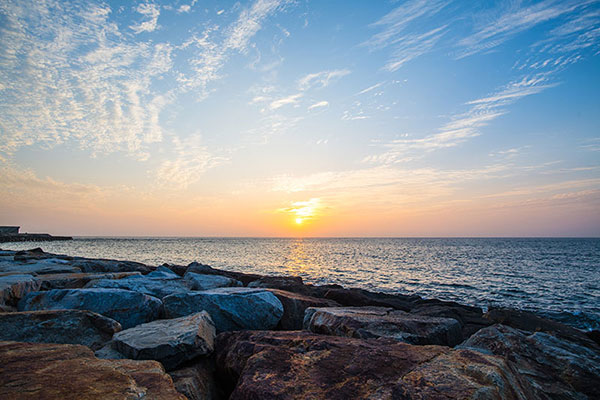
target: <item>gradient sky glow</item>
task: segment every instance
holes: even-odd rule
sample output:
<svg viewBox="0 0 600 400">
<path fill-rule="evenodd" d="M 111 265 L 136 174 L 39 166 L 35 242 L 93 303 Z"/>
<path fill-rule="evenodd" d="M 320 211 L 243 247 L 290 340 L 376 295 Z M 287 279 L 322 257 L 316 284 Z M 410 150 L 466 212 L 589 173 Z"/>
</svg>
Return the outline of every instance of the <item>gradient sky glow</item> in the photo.
<svg viewBox="0 0 600 400">
<path fill-rule="evenodd" d="M 130 1 L 0 0 L 0 225 L 21 225 L 23 230 L 78 235 L 219 236 L 600 236 L 600 0 L 511 1 L 412 0 L 404 1 L 303 0 L 211 1 L 206 0 Z"/>
</svg>

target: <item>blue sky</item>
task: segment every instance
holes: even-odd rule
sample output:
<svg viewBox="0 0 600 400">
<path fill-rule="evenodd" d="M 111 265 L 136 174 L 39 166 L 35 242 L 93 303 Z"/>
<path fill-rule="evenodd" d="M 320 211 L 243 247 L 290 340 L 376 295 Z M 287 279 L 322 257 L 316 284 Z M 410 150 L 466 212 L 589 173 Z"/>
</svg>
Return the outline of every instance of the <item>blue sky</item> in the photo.
<svg viewBox="0 0 600 400">
<path fill-rule="evenodd" d="M 0 0 L 0 221 L 27 229 L 86 235 L 431 236 L 600 236 L 600 1 L 378 1 L 160 1 L 104 2 Z"/>
</svg>

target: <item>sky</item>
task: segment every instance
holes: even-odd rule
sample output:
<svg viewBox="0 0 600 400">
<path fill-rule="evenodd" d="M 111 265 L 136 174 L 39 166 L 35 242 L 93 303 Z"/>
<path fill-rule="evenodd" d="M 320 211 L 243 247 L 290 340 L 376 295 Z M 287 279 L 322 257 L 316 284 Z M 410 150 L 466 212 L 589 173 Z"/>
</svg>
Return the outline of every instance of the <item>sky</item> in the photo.
<svg viewBox="0 0 600 400">
<path fill-rule="evenodd" d="M 499 1 L 425 0 L 389 1 L 329 0 L 260 0 L 239 2 L 199 0 L 129 1 L 0 0 L 0 225 L 21 225 L 22 231 L 98 236 L 600 236 L 600 0 Z"/>
</svg>

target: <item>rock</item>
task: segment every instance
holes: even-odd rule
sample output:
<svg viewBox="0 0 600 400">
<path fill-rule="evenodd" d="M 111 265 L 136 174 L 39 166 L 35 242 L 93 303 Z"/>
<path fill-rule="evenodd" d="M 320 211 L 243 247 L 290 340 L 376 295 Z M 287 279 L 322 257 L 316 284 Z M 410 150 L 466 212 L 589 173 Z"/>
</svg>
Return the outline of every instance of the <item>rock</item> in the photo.
<svg viewBox="0 0 600 400">
<path fill-rule="evenodd" d="M 82 272 L 92 273 L 105 272 L 130 272 L 137 271 L 143 274 L 146 274 L 151 272 L 155 269 L 142 263 L 130 261 L 124 261 L 105 259 L 92 259 L 77 257 L 72 260 L 72 266 L 80 268 Z"/>
<path fill-rule="evenodd" d="M 157 319 L 160 315 L 162 301 L 144 294 L 126 290 L 116 289 L 101 289 L 58 289 L 42 292 L 30 292 L 18 304 L 19 311 L 70 309 L 89 310 L 103 315 L 118 321 L 122 326 L 124 330 L 137 325 Z"/>
<path fill-rule="evenodd" d="M 44 343 L 79 344 L 87 346 L 93 349 L 98 349 L 111 339 L 113 334 L 121 330 L 121 324 L 111 319 L 89 311 L 73 310 L 51 310 L 49 311 L 35 311 L 4 313 L 0 313 L 0 341 L 10 341 Z"/>
<path fill-rule="evenodd" d="M 490 324 L 496 323 L 531 332 L 535 332 L 540 331 L 549 333 L 562 338 L 594 349 L 600 352 L 600 347 L 583 332 L 579 330 L 555 321 L 550 320 L 540 317 L 533 313 L 521 310 L 507 309 L 498 309 L 490 309 L 483 317 L 490 322 Z"/>
<path fill-rule="evenodd" d="M 138 275 L 141 275 L 140 272 L 120 272 L 118 273 L 66 273 L 42 275 L 37 277 L 41 282 L 41 290 L 62 289 L 69 289 L 82 288 L 91 281 L 103 279 L 120 279 Z"/>
<path fill-rule="evenodd" d="M 94 352 L 95 356 L 100 359 L 127 359 L 127 357 L 121 353 L 116 350 L 114 342 L 112 341 L 107 342 L 104 346 Z"/>
<path fill-rule="evenodd" d="M 159 320 L 137 326 L 115 334 L 113 340 L 115 349 L 128 358 L 142 360 L 155 360 L 161 362 L 167 370 L 172 370 L 185 362 L 200 356 L 212 353 L 214 348 L 215 328 L 209 315 L 204 311 L 199 313 L 174 319 L 164 320 Z"/>
<path fill-rule="evenodd" d="M 308 295 L 310 292 L 310 288 L 304 285 L 301 277 L 295 276 L 264 276 L 259 279 L 249 282 L 247 286 L 249 287 L 278 289 L 301 294 Z"/>
<path fill-rule="evenodd" d="M 59 259 L 49 258 L 27 263 L 11 261 L 13 262 L 4 262 L 0 263 L 0 272 L 4 275 L 12 273 L 39 275 L 65 273 L 80 273 L 81 269 L 71 265 L 67 261 Z"/>
<path fill-rule="evenodd" d="M 315 333 L 360 338 L 374 338 L 383 337 L 390 338 L 407 343 L 423 345 L 428 344 L 435 344 L 449 346 L 454 346 L 462 341 L 462 334 L 460 324 L 455 319 L 422 316 L 388 308 L 374 307 L 335 307 L 331 308 L 310 308 L 306 310 L 305 328 Z"/>
<path fill-rule="evenodd" d="M 121 279 L 102 279 L 89 282 L 85 287 L 88 288 L 111 288 L 129 290 L 152 296 L 161 299 L 166 296 L 177 293 L 187 293 L 191 289 L 186 285 L 185 281 L 171 271 L 159 266 L 159 270 L 154 271 L 146 275 L 137 275 L 131 276 Z"/>
<path fill-rule="evenodd" d="M 169 269 L 179 276 L 182 277 L 184 276 L 188 268 L 189 267 L 185 266 L 174 264 L 165 263 L 161 265 L 161 266 Z"/>
<path fill-rule="evenodd" d="M 192 272 L 187 272 L 184 277 L 184 279 L 189 287 L 194 290 L 206 290 L 213 289 L 221 287 L 231 287 L 242 286 L 242 283 L 234 279 L 223 276 L 217 275 L 200 274 Z"/>
<path fill-rule="evenodd" d="M 14 254 L 13 259 L 16 261 L 24 261 L 41 260 L 51 258 L 63 259 L 68 260 L 72 259 L 72 257 L 62 255 L 58 255 L 44 252 L 41 248 L 35 248 L 33 249 L 18 251 Z"/>
<path fill-rule="evenodd" d="M 11 306 L 16 306 L 19 300 L 28 293 L 30 292 L 39 290 L 41 283 L 39 280 L 28 274 L 17 274 L 13 275 L 0 276 L 0 304 Z"/>
<path fill-rule="evenodd" d="M 192 262 L 187 266 L 186 271 L 187 272 L 191 272 L 201 274 L 217 274 L 221 272 L 226 272 L 224 271 L 220 271 L 212 268 L 211 266 L 204 264 L 196 262 Z"/>
<path fill-rule="evenodd" d="M 421 301 L 417 301 L 417 305 L 411 310 L 411 313 L 425 316 L 449 318 L 453 318 L 461 324 L 463 337 L 468 337 L 480 329 L 492 325 L 490 321 L 484 318 L 481 308 L 462 305 L 454 302 L 450 302 L 435 300 L 425 300 Z"/>
<path fill-rule="evenodd" d="M 218 388 L 215 381 L 214 372 L 214 365 L 207 359 L 201 359 L 192 366 L 169 372 L 177 391 L 185 395 L 190 400 L 216 400 L 221 398 Z"/>
<path fill-rule="evenodd" d="M 144 398 L 160 400 L 185 400 L 184 396 L 176 392 L 170 378 L 158 363 L 153 361 L 111 360 L 100 360 L 94 357 L 90 349 L 81 345 L 0 342 L 0 399 L 59 399 L 70 400 L 103 399 L 139 399 Z"/>
<path fill-rule="evenodd" d="M 411 296 L 393 295 L 381 293 L 376 293 L 354 288 L 350 289 L 338 288 L 331 288 L 324 291 L 323 295 L 318 296 L 333 300 L 344 306 L 355 307 L 365 307 L 369 306 L 382 307 L 392 307 L 390 308 L 406 311 L 410 311 L 413 306 L 413 301 L 419 296 Z"/>
<path fill-rule="evenodd" d="M 340 306 L 335 301 L 307 296 L 282 290 L 274 289 L 266 289 L 272 293 L 282 302 L 284 313 L 277 328 L 283 330 L 301 330 L 303 326 L 303 322 L 306 309 L 310 307 L 335 307 Z"/>
<path fill-rule="evenodd" d="M 571 399 L 600 398 L 598 387 L 600 380 L 600 353 L 591 349 L 568 340 L 564 340 L 544 332 L 537 332 L 533 334 L 502 325 L 495 325 L 480 330 L 459 346 L 462 347 L 500 356 L 509 361 L 510 365 L 529 382 L 534 392 L 531 398 L 558 398 Z"/>
<path fill-rule="evenodd" d="M 165 313 L 168 319 L 187 315 L 205 310 L 209 313 L 215 325 L 217 332 L 248 329 L 272 329 L 276 327 L 283 314 L 283 306 L 276 296 L 267 290 L 238 287 L 220 288 L 207 291 L 176 294 L 163 298 Z"/>
<path fill-rule="evenodd" d="M 518 378 L 514 376 L 501 358 L 472 352 L 458 352 L 442 346 L 415 346 L 388 339 L 362 339 L 317 335 L 305 332 L 250 331 L 246 332 L 227 332 L 217 336 L 216 355 L 217 371 L 231 391 L 230 400 L 255 399 L 305 399 L 322 400 L 371 399 L 385 400 L 398 399 L 442 399 L 446 398 L 475 399 L 489 398 L 524 399 Z M 448 374 L 456 377 L 453 381 L 446 379 L 443 386 L 435 393 L 437 377 L 430 383 L 429 396 L 402 397 L 403 393 L 418 393 L 426 390 L 413 372 L 427 369 L 440 372 L 443 364 L 448 368 Z M 445 396 L 446 391 L 456 397 Z"/>
</svg>

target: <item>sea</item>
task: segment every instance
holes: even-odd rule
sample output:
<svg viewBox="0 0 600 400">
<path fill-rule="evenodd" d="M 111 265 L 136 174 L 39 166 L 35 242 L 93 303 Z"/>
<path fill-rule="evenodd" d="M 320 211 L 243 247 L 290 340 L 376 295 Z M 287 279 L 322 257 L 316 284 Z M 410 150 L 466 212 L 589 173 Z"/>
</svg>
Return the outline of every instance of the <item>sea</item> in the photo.
<svg viewBox="0 0 600 400">
<path fill-rule="evenodd" d="M 335 284 L 389 293 L 417 294 L 423 297 L 454 301 L 487 309 L 504 306 L 532 311 L 582 329 L 600 329 L 600 239 L 596 238 L 301 238 L 138 238 L 78 237 L 71 241 L 51 242 L 0 243 L 2 249 L 21 250 L 39 246 L 48 252 L 77 256 L 131 260 L 153 265 L 167 263 L 184 265 L 196 261 L 221 269 L 269 275 L 300 275 L 307 284 Z"/>
</svg>

